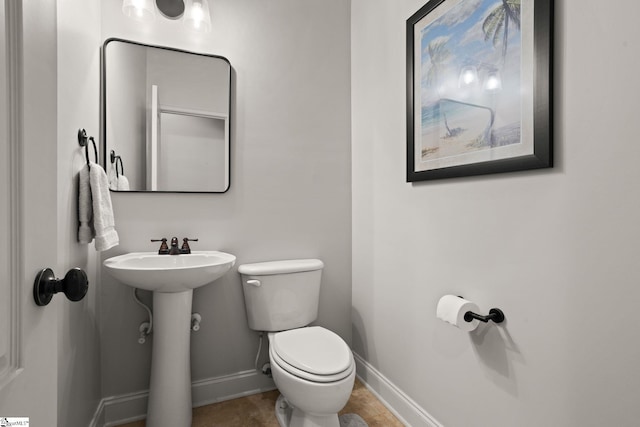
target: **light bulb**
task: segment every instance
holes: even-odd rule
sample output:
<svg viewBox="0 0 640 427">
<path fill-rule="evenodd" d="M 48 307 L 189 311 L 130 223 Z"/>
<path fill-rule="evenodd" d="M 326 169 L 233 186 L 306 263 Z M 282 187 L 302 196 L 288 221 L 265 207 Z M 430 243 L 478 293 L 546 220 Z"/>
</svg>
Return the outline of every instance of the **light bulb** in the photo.
<svg viewBox="0 0 640 427">
<path fill-rule="evenodd" d="M 192 17 L 196 25 L 200 25 L 203 19 L 204 15 L 203 11 L 202 10 L 202 5 L 198 3 L 193 3 Z"/>
<path fill-rule="evenodd" d="M 187 8 L 184 20 L 185 25 L 199 32 L 209 32 L 211 28 L 211 20 L 209 10 L 208 0 L 193 0 L 185 2 Z"/>
<path fill-rule="evenodd" d="M 155 8 L 152 0 L 124 0 L 122 7 L 122 12 L 128 17 L 137 21 L 146 22 L 155 20 Z"/>
</svg>

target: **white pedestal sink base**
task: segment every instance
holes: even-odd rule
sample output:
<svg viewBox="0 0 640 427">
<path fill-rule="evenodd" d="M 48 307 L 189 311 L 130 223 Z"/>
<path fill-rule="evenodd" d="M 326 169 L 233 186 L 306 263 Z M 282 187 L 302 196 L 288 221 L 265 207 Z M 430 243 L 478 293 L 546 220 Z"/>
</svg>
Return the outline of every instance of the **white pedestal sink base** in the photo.
<svg viewBox="0 0 640 427">
<path fill-rule="evenodd" d="M 115 278 L 133 287 L 153 291 L 153 309 L 154 313 L 152 357 L 150 386 L 146 426 L 151 427 L 190 427 L 192 418 L 190 351 L 191 312 L 193 289 L 209 284 L 225 274 L 235 264 L 236 256 L 218 251 L 194 251 L 190 254 L 172 255 L 162 255 L 152 252 L 135 252 L 112 257 L 103 262 L 106 271 Z"/>
<path fill-rule="evenodd" d="M 190 336 L 192 299 L 193 291 L 189 290 L 181 292 L 171 293 L 153 292 L 153 339 L 150 386 L 146 425 L 152 427 L 190 427 L 192 418 L 191 378 L 190 363 Z"/>
</svg>

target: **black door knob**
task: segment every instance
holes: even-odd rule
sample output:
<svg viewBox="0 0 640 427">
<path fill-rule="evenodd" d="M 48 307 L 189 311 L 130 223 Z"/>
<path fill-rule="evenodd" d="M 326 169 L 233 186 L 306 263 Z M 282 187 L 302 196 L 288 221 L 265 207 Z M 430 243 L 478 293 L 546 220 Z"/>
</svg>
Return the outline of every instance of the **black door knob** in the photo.
<svg viewBox="0 0 640 427">
<path fill-rule="evenodd" d="M 39 272 L 35 279 L 34 288 L 34 300 L 38 306 L 45 306 L 50 302 L 54 294 L 62 291 L 70 301 L 79 301 L 84 298 L 87 292 L 89 282 L 86 274 L 81 268 L 74 268 L 69 270 L 63 279 L 57 279 L 51 268 L 45 268 Z"/>
</svg>

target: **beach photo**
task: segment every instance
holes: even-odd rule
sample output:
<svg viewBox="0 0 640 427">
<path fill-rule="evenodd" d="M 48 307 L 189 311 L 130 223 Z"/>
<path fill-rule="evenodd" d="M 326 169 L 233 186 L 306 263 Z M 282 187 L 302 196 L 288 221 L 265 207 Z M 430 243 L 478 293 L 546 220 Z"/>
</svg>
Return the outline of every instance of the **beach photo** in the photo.
<svg viewBox="0 0 640 427">
<path fill-rule="evenodd" d="M 534 46 L 534 1 L 522 0 L 432 0 L 407 21 L 407 59 L 409 114 L 408 145 L 408 181 L 448 175 L 418 173 L 455 167 L 458 175 L 494 172 L 477 168 L 479 163 L 489 166 L 500 160 L 536 155 L 534 143 L 534 75 L 535 59 L 546 52 L 537 52 Z M 475 165 L 466 172 L 460 166 Z"/>
<path fill-rule="evenodd" d="M 487 150 L 494 147 L 519 143 L 521 114 L 519 90 L 520 86 L 520 0 L 468 0 L 460 2 L 421 31 L 421 118 L 420 153 L 422 160 L 459 155 L 472 151 Z"/>
</svg>

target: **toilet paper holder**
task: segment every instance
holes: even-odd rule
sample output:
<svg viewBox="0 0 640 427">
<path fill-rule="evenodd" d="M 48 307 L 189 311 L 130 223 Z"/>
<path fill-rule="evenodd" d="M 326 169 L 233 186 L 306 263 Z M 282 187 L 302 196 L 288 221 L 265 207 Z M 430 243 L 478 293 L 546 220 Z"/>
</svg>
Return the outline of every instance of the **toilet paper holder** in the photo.
<svg viewBox="0 0 640 427">
<path fill-rule="evenodd" d="M 464 320 L 467 322 L 471 322 L 475 319 L 487 323 L 490 319 L 496 323 L 502 323 L 505 319 L 503 311 L 497 308 L 491 308 L 488 315 L 480 315 L 471 311 L 466 312 L 464 315 Z M 459 298 L 463 298 L 462 296 L 458 295 Z"/>
<path fill-rule="evenodd" d="M 475 319 L 487 323 L 490 319 L 496 323 L 502 323 L 505 319 L 504 313 L 499 308 L 493 308 L 489 310 L 489 315 L 480 315 L 475 313 L 471 311 L 466 312 L 463 319 L 467 322 L 470 322 Z"/>
</svg>

